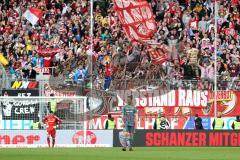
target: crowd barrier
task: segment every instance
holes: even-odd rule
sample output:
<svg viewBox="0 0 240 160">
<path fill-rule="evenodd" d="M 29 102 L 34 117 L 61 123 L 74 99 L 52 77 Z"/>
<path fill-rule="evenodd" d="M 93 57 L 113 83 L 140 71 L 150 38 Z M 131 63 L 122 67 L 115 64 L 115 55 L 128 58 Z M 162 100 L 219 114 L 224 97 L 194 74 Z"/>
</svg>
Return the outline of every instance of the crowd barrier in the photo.
<svg viewBox="0 0 240 160">
<path fill-rule="evenodd" d="M 157 88 L 167 88 L 172 90 L 179 89 L 201 90 L 214 90 L 214 84 L 213 82 L 196 79 L 189 80 L 183 79 L 178 80 L 170 79 L 164 79 L 166 80 L 158 79 L 118 79 L 114 78 L 111 82 L 110 91 L 113 91 L 121 89 L 123 90 L 134 89 L 144 89 L 146 88 L 150 90 L 150 89 Z M 240 90 L 240 80 L 238 79 L 234 80 L 234 81 L 230 79 L 231 80 L 218 80 L 217 83 L 217 90 Z M 27 79 L 14 77 L 14 76 L 9 74 L 5 76 L 5 79 L 10 83 L 4 85 L 0 84 L 0 90 L 1 88 L 5 88 L 7 89 L 12 87 L 12 82 L 17 81 L 15 80 L 24 81 L 35 81 L 35 79 Z M 72 85 L 76 86 L 83 87 L 83 83 L 75 83 L 73 79 L 66 76 L 64 79 L 55 79 L 53 80 L 57 82 L 57 84 L 63 84 L 61 85 L 67 84 L 68 88 Z M 53 73 L 54 67 L 48 67 L 50 68 L 45 68 L 37 69 L 37 72 L 40 72 L 44 74 L 43 77 L 49 82 L 49 77 L 54 74 Z M 94 88 L 103 90 L 103 87 L 105 79 L 98 79 L 97 81 L 93 78 L 92 80 Z M 4 81 L 4 78 L 0 76 L 0 81 Z M 41 80 L 37 78 L 36 80 L 40 83 L 42 83 Z M 45 82 L 46 80 L 44 80 L 44 84 Z"/>
</svg>

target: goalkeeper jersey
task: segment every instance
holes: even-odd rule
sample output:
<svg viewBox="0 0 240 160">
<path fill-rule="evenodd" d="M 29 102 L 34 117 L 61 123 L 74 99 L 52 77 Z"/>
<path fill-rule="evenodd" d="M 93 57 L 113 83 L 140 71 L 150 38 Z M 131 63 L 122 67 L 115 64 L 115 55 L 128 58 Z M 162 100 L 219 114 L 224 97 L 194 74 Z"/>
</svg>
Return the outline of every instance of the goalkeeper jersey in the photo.
<svg viewBox="0 0 240 160">
<path fill-rule="evenodd" d="M 135 113 L 137 113 L 137 111 L 135 107 L 134 106 L 126 105 L 127 106 L 123 107 L 123 112 L 122 110 L 123 116 L 123 120 L 125 125 L 128 126 L 134 126 L 135 120 Z"/>
</svg>

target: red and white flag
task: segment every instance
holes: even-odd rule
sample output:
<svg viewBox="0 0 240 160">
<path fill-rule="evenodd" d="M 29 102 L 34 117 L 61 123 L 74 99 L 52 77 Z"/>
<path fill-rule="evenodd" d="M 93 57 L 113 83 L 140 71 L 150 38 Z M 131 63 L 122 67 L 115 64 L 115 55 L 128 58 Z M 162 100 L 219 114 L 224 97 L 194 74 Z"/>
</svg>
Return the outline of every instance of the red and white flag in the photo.
<svg viewBox="0 0 240 160">
<path fill-rule="evenodd" d="M 39 21 L 37 20 L 41 19 L 44 14 L 45 13 L 41 10 L 37 8 L 31 8 L 27 9 L 23 15 L 23 17 L 24 17 L 33 25 L 34 25 Z"/>
<path fill-rule="evenodd" d="M 148 2 L 144 0 L 140 1 L 141 0 L 113 0 L 115 8 L 114 9 L 116 10 L 118 17 L 127 36 L 130 41 L 142 41 L 151 39 L 154 34 L 156 31 L 156 24 L 155 22 L 153 13 L 150 6 Z"/>
<path fill-rule="evenodd" d="M 150 56 L 151 56 L 152 62 L 154 64 L 160 65 L 169 60 L 165 57 L 168 55 L 170 51 L 169 51 L 167 46 L 162 44 L 161 45 L 157 44 L 154 49 L 154 44 L 151 44 L 147 42 L 152 41 L 152 38 L 156 32 L 156 24 L 152 10 L 149 4 L 146 0 L 113 0 L 115 9 L 116 12 L 124 30 L 127 36 L 130 41 L 135 41 L 139 42 L 148 43 Z"/>
<path fill-rule="evenodd" d="M 165 62 L 166 62 L 170 61 L 168 60 L 166 54 L 167 56 L 170 52 L 170 50 L 169 50 L 167 45 L 163 44 L 156 47 L 150 46 L 149 47 L 149 54 L 151 58 L 153 64 L 160 65 L 161 65 Z"/>
</svg>

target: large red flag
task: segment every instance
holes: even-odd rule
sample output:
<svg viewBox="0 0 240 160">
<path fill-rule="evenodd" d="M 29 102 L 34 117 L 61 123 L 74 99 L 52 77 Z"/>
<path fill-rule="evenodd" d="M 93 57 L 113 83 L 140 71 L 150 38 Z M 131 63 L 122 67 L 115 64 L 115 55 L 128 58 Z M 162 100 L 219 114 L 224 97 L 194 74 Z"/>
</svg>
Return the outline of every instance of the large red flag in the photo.
<svg viewBox="0 0 240 160">
<path fill-rule="evenodd" d="M 113 0 L 115 8 L 115 9 L 122 24 L 124 30 L 128 37 L 130 41 L 140 41 L 149 40 L 153 36 L 156 31 L 156 26 L 152 11 L 150 6 L 148 2 L 147 1 L 121 0 Z"/>
</svg>

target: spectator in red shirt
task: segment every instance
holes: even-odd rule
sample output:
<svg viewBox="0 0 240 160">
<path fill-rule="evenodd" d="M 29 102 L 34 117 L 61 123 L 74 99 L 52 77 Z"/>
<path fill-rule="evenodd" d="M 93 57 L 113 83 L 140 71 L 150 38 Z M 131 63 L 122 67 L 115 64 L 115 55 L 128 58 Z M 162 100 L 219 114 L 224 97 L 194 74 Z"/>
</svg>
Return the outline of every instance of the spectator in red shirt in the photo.
<svg viewBox="0 0 240 160">
<path fill-rule="evenodd" d="M 112 71 L 111 64 L 108 62 L 106 62 L 105 70 L 105 74 L 104 89 L 106 91 L 108 91 L 111 84 L 112 78 Z"/>
</svg>

